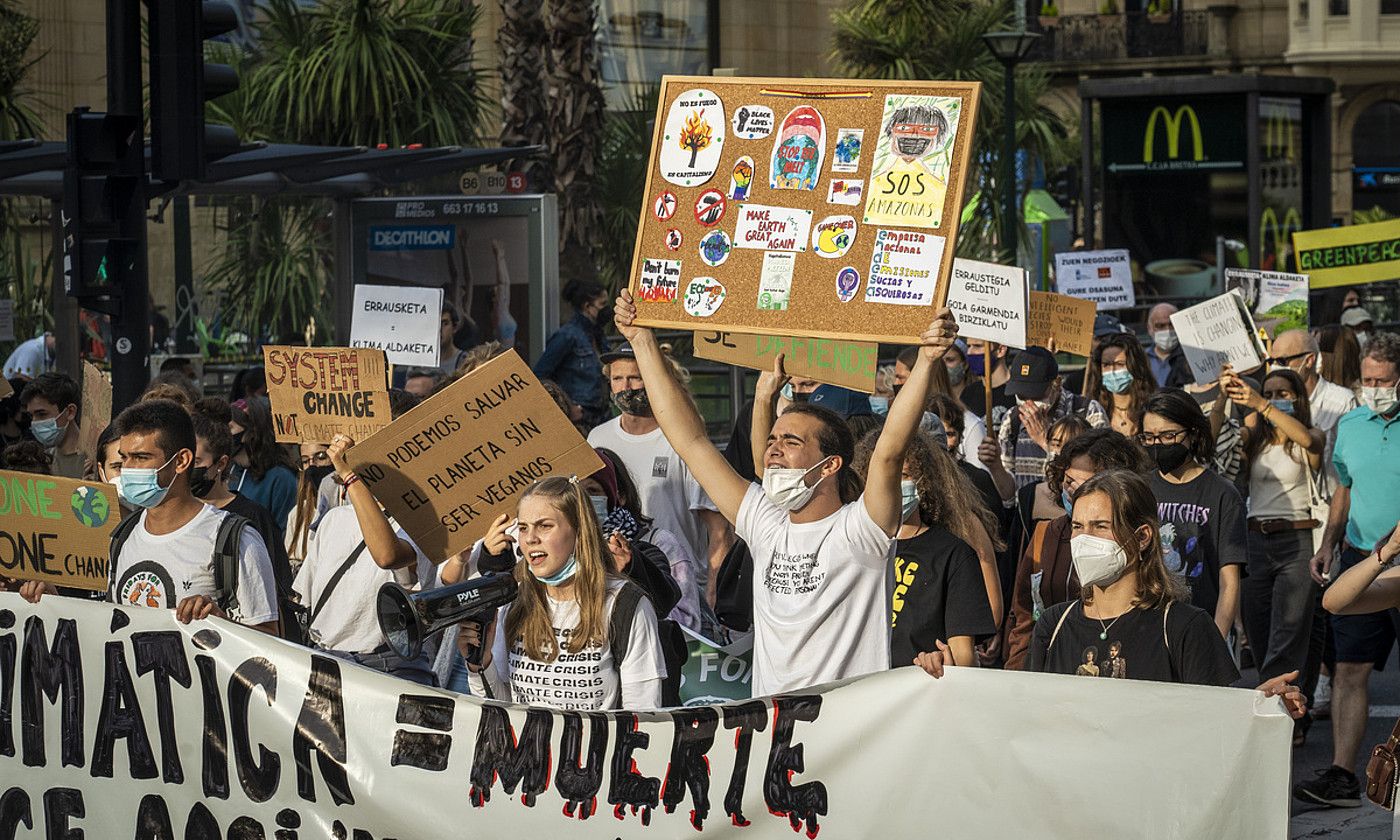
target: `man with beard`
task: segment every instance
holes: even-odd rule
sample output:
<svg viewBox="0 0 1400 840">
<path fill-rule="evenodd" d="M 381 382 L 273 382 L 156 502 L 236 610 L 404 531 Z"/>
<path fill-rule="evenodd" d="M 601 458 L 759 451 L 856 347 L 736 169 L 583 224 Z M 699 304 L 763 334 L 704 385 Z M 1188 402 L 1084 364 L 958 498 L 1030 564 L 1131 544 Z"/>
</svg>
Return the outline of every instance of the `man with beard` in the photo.
<svg viewBox="0 0 1400 840">
<path fill-rule="evenodd" d="M 695 570 L 696 580 L 705 582 L 703 591 L 713 604 L 714 580 L 731 543 L 731 527 L 701 488 L 677 453 L 668 442 L 652 412 L 635 354 L 628 344 L 601 356 L 613 404 L 622 414 L 596 427 L 588 436 L 588 443 L 595 448 L 607 448 L 620 456 L 637 487 L 643 515 L 654 520 L 656 527 L 676 534 L 689 545 L 692 555 L 706 567 Z M 688 373 L 667 356 L 673 377 L 684 384 L 688 381 Z"/>
</svg>

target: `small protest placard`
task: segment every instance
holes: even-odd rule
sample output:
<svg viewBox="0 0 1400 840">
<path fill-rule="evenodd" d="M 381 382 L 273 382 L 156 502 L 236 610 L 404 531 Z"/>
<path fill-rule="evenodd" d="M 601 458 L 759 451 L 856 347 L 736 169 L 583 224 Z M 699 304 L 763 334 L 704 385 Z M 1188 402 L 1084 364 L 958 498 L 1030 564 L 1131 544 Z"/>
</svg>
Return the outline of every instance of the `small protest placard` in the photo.
<svg viewBox="0 0 1400 840">
<path fill-rule="evenodd" d="M 1294 232 L 1292 236 L 1298 269 L 1309 276 L 1311 288 L 1315 289 L 1391 280 L 1400 277 L 1400 219 L 1389 219 L 1372 223 Z"/>
<path fill-rule="evenodd" d="M 431 560 L 439 561 L 472 545 L 500 513 L 514 513 L 519 495 L 538 479 L 556 475 L 585 477 L 600 469 L 603 464 L 520 357 L 512 350 L 474 370 L 347 452 L 352 468 Z"/>
<path fill-rule="evenodd" d="M 981 339 L 1020 348 L 1026 347 L 1027 288 L 1027 273 L 1025 269 L 956 258 L 951 272 L 947 303 L 958 323 L 960 337 L 967 339 Z"/>
<path fill-rule="evenodd" d="M 384 350 L 390 364 L 423 367 L 439 366 L 439 340 L 443 290 L 434 288 L 356 284 L 354 294 L 350 347 Z"/>
<path fill-rule="evenodd" d="M 1231 291 L 1173 314 L 1171 320 L 1179 338 L 1180 344 L 1197 384 L 1208 384 L 1218 379 L 1222 365 L 1229 362 L 1237 372 L 1246 372 L 1261 365 L 1266 355 L 1258 338 L 1253 320 L 1238 292 Z"/>
<path fill-rule="evenodd" d="M 718 332 L 695 332 L 694 347 L 696 357 L 763 371 L 772 370 L 775 357 L 784 353 L 784 368 L 791 377 L 809 379 L 866 393 L 874 393 L 878 360 L 878 345 L 873 343 L 841 341 L 832 339 Z"/>
<path fill-rule="evenodd" d="M 384 351 L 364 348 L 316 348 L 281 346 L 264 346 L 264 357 L 267 388 L 277 443 L 329 443 L 338 432 L 360 442 L 391 423 L 391 416 L 387 387 L 387 363 Z"/>
<path fill-rule="evenodd" d="M 0 471 L 0 575 L 21 580 L 38 580 L 88 590 L 106 590 L 108 583 L 109 535 L 121 518 L 117 494 L 114 485 L 12 471 Z"/>
<path fill-rule="evenodd" d="M 1029 294 L 1029 305 L 1026 340 L 1028 346 L 1048 347 L 1052 337 L 1057 351 L 1088 357 L 1092 350 L 1093 326 L 1096 314 L 1096 306 L 1094 302 L 1056 293 L 1031 290 Z"/>
<path fill-rule="evenodd" d="M 1119 249 L 1110 250 L 1057 253 L 1055 257 L 1056 267 L 1056 288 L 1059 293 L 1095 302 L 1101 310 L 1131 308 L 1136 304 L 1128 250 Z"/>
<path fill-rule="evenodd" d="M 1292 329 L 1306 329 L 1309 325 L 1309 279 L 1307 275 L 1234 268 L 1226 268 L 1225 273 L 1227 291 L 1238 290 L 1248 310 L 1253 314 L 1256 325 L 1264 330 L 1271 340 L 1279 333 Z"/>
<path fill-rule="evenodd" d="M 82 364 L 83 373 L 79 427 L 79 450 L 90 458 L 96 458 L 97 442 L 103 430 L 110 424 L 112 417 L 113 388 L 107 376 L 96 366 L 84 360 Z"/>
</svg>

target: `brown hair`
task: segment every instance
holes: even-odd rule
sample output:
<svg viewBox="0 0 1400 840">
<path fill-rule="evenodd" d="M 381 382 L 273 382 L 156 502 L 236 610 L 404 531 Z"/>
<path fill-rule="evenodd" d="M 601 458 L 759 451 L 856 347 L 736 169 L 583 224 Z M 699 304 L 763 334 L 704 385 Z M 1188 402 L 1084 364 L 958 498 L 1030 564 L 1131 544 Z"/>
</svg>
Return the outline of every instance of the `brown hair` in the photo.
<svg viewBox="0 0 1400 840">
<path fill-rule="evenodd" d="M 1333 324 L 1321 327 L 1317 336 L 1322 362 L 1321 376 L 1330 382 L 1349 388 L 1353 387 L 1360 381 L 1360 365 L 1361 355 L 1359 343 L 1352 328 L 1344 325 Z"/>
<path fill-rule="evenodd" d="M 1103 428 L 1090 430 L 1072 438 L 1064 445 L 1058 454 L 1047 462 L 1046 469 L 1047 488 L 1054 497 L 1058 498 L 1062 492 L 1065 473 L 1073 461 L 1081 456 L 1086 456 L 1093 462 L 1096 471 L 1120 469 L 1141 473 L 1153 468 L 1152 462 L 1143 448 L 1133 440 L 1112 429 Z"/>
<path fill-rule="evenodd" d="M 1311 416 L 1306 387 L 1298 373 L 1288 368 L 1283 368 L 1265 373 L 1260 383 L 1262 392 L 1268 380 L 1274 378 L 1283 379 L 1295 395 L 1292 416 L 1304 426 L 1311 428 Z M 1269 413 L 1261 411 L 1258 415 L 1262 427 L 1255 433 L 1249 435 L 1244 445 L 1245 465 L 1252 464 L 1255 458 L 1268 446 L 1274 443 L 1276 427 L 1269 419 Z M 1294 450 L 1298 447 L 1292 439 L 1286 437 L 1283 445 L 1286 453 L 1291 457 L 1296 457 Z"/>
<path fill-rule="evenodd" d="M 607 581 L 612 575 L 608 561 L 610 556 L 590 501 L 577 480 L 557 476 L 539 480 L 521 495 L 520 501 L 536 496 L 549 503 L 575 531 L 575 555 L 577 571 L 573 579 L 580 618 L 578 628 L 564 645 L 565 651 L 572 654 L 607 643 Z M 538 661 L 554 662 L 560 653 L 547 600 L 547 586 L 534 577 L 525 563 L 517 563 L 514 573 L 519 585 L 519 596 L 508 612 L 505 628 L 505 638 L 508 650 L 519 642 L 526 656 Z"/>
<path fill-rule="evenodd" d="M 1113 514 L 1112 528 L 1115 539 L 1127 555 L 1128 563 L 1127 570 L 1136 573 L 1138 584 L 1134 608 L 1153 609 L 1189 599 L 1189 593 L 1181 578 L 1171 573 L 1165 566 L 1156 501 L 1148 481 L 1137 473 L 1122 469 L 1113 469 L 1098 474 L 1082 484 L 1073 497 L 1076 501 L 1095 493 L 1103 493 L 1109 498 Z M 1149 527 L 1150 535 L 1147 546 L 1141 546 L 1137 531 L 1145 525 Z M 1092 587 L 1084 587 L 1081 594 L 1082 601 L 1092 602 Z"/>
<path fill-rule="evenodd" d="M 1132 402 L 1127 414 L 1132 418 L 1158 388 L 1146 354 L 1135 334 L 1113 334 L 1105 337 L 1093 351 L 1087 373 L 1087 393 L 1093 396 L 1105 410 L 1111 412 L 1113 405 L 1113 394 L 1102 384 L 1102 357 L 1105 350 L 1112 347 L 1122 350 L 1126 369 L 1132 376 L 1129 392 Z"/>
</svg>

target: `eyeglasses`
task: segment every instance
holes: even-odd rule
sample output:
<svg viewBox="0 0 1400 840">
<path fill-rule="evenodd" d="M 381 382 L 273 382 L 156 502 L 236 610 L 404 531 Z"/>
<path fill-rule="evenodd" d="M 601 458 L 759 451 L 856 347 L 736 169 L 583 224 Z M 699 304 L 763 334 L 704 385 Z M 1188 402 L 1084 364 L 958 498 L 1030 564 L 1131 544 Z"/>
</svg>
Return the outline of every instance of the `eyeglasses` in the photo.
<svg viewBox="0 0 1400 840">
<path fill-rule="evenodd" d="M 320 452 L 308 457 L 306 456 L 301 457 L 300 463 L 303 470 L 312 465 L 323 466 L 329 464 L 330 460 L 327 452 Z"/>
<path fill-rule="evenodd" d="M 1265 358 L 1265 362 L 1270 365 L 1282 365 L 1286 366 L 1290 361 L 1301 358 L 1309 354 L 1310 350 L 1282 357 Z"/>
<path fill-rule="evenodd" d="M 1170 445 L 1183 441 L 1188 434 L 1188 430 L 1183 429 L 1165 431 L 1160 433 L 1139 433 L 1135 437 L 1138 443 L 1145 445 L 1166 444 Z"/>
</svg>

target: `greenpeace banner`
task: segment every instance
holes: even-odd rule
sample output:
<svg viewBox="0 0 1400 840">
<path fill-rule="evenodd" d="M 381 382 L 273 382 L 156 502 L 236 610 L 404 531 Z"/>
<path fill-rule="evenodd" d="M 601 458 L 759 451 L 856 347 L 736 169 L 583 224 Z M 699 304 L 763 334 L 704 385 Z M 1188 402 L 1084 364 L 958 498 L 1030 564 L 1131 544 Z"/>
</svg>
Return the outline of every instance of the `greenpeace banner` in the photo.
<svg viewBox="0 0 1400 840">
<path fill-rule="evenodd" d="M 936 682 L 912 667 L 771 699 L 643 713 L 565 713 L 493 703 L 410 684 L 218 619 L 178 625 L 171 611 L 125 608 L 48 596 L 36 607 L 6 593 L 0 602 L 0 837 L 183 838 L 330 838 L 426 840 L 453 838 L 794 838 L 794 827 L 811 838 L 1206 837 L 1276 840 L 1287 835 L 1291 724 L 1278 701 L 1251 691 L 961 669 Z"/>
</svg>

